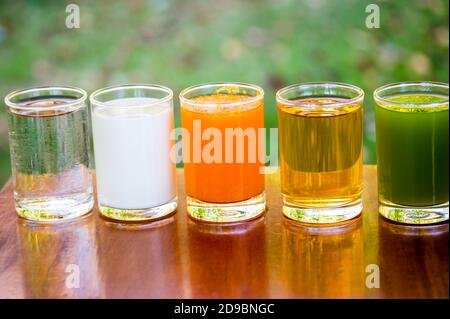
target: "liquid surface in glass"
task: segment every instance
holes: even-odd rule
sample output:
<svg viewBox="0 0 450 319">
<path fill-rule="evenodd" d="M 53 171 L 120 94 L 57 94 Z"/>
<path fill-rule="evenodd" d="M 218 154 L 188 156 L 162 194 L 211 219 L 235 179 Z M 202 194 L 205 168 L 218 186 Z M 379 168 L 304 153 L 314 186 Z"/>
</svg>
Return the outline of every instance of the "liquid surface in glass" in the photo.
<svg viewBox="0 0 450 319">
<path fill-rule="evenodd" d="M 402 102 L 401 106 L 385 103 L 376 106 L 377 136 L 378 181 L 380 200 L 406 206 L 429 206 L 448 202 L 449 196 L 449 173 L 448 169 L 449 163 L 449 117 L 447 97 L 436 95 L 411 94 L 388 97 L 392 102 Z M 436 103 L 434 107 L 423 107 L 419 103 Z"/>
<path fill-rule="evenodd" d="M 231 203 L 246 200 L 258 195 L 264 191 L 264 176 L 259 170 L 265 165 L 259 161 L 258 152 L 263 151 L 258 142 L 257 136 L 259 128 L 264 128 L 264 110 L 262 101 L 249 104 L 245 102 L 254 97 L 244 95 L 232 94 L 213 94 L 191 98 L 192 102 L 210 103 L 215 106 L 198 108 L 181 105 L 181 116 L 183 128 L 190 134 L 188 138 L 183 137 L 183 149 L 190 152 L 183 151 L 185 162 L 184 167 L 187 195 L 202 201 L 214 203 Z M 201 139 L 207 129 L 212 129 L 219 133 L 221 141 L 221 160 L 212 162 L 205 162 L 203 155 L 200 161 L 195 161 L 199 149 L 203 151 L 211 139 Z M 238 128 L 244 130 L 250 129 L 256 138 L 245 136 L 241 148 L 235 137 L 232 142 L 232 162 L 226 162 L 226 130 Z M 196 132 L 193 125 L 196 120 L 200 121 L 201 130 Z M 243 156 L 244 161 L 240 163 L 237 159 L 238 154 Z M 226 106 L 231 102 L 237 104 L 232 106 Z M 249 160 L 254 155 L 256 161 Z M 195 147 L 195 143 L 199 143 L 199 147 Z"/>
<path fill-rule="evenodd" d="M 302 103 L 298 106 L 278 104 L 280 153 L 281 179 L 282 193 L 289 202 L 302 206 L 311 207 L 319 207 L 334 206 L 352 202 L 360 198 L 362 187 L 362 106 L 358 104 L 345 104 L 341 106 L 329 107 L 331 104 L 347 102 L 347 99 L 332 97 L 313 97 L 295 100 Z"/>
<path fill-rule="evenodd" d="M 26 110 L 16 109 L 8 111 L 10 149 L 13 166 L 12 171 L 17 207 L 26 214 L 29 207 L 31 214 L 47 214 L 48 211 L 66 210 L 85 202 L 87 206 L 91 205 L 92 190 L 91 175 L 89 167 L 90 159 L 89 151 L 90 147 L 89 129 L 85 107 L 48 109 L 41 109 L 51 106 L 58 106 L 73 102 L 76 98 L 51 96 L 22 102 L 21 106 L 27 106 Z M 40 219 L 38 215 L 32 218 Z"/>
</svg>

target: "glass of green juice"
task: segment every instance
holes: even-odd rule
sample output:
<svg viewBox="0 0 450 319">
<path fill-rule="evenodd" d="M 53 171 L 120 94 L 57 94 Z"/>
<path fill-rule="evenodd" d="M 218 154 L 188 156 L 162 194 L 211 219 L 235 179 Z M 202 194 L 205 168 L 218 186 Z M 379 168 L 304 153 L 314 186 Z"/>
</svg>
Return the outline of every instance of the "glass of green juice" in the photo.
<svg viewBox="0 0 450 319">
<path fill-rule="evenodd" d="M 382 216 L 394 221 L 407 224 L 429 224 L 447 221 L 449 217 L 448 205 L 449 199 L 449 85 L 444 83 L 428 82 L 405 82 L 386 85 L 375 90 L 374 97 L 376 104 L 376 128 L 377 150 L 379 211 Z"/>
</svg>

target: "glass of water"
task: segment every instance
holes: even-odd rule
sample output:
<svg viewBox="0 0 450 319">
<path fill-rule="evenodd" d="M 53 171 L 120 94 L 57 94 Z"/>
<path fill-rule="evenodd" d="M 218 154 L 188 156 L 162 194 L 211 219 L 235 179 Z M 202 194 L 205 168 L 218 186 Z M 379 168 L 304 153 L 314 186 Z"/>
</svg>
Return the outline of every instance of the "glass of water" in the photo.
<svg viewBox="0 0 450 319">
<path fill-rule="evenodd" d="M 76 218 L 90 212 L 93 206 L 93 192 L 90 165 L 90 136 L 86 105 L 87 93 L 81 89 L 69 87 L 56 87 L 42 87 L 26 89 L 13 92 L 5 97 L 5 102 L 8 115 L 9 137 L 15 203 L 17 213 L 23 218 L 36 221 L 49 222 L 59 221 Z"/>
</svg>

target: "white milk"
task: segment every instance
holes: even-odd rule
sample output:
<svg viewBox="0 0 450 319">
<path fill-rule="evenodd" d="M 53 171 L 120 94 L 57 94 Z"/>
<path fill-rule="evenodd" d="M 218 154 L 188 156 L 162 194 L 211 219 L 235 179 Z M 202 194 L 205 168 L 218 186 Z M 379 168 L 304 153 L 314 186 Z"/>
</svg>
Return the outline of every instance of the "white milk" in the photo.
<svg viewBox="0 0 450 319">
<path fill-rule="evenodd" d="M 121 209 L 142 209 L 154 207 L 165 204 L 176 196 L 175 175 L 175 165 L 170 158 L 170 150 L 173 143 L 170 139 L 170 135 L 173 128 L 173 110 L 170 102 L 148 106 L 149 103 L 154 103 L 157 99 L 139 97 L 114 100 L 106 103 L 107 107 L 95 107 L 92 116 L 98 200 L 101 206 L 106 206 Z"/>
</svg>

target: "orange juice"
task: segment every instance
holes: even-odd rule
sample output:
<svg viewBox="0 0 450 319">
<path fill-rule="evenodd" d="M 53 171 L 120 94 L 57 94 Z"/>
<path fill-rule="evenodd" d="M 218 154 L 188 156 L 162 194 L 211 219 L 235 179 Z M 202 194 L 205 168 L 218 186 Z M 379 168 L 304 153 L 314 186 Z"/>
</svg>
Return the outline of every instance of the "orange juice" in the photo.
<svg viewBox="0 0 450 319">
<path fill-rule="evenodd" d="M 237 93 L 225 93 L 221 91 L 217 93 L 199 95 L 191 97 L 187 100 L 181 98 L 181 117 L 183 130 L 183 152 L 186 195 L 188 196 L 188 211 L 193 212 L 196 218 L 214 221 L 230 221 L 226 215 L 231 213 L 241 215 L 247 215 L 248 206 L 234 210 L 230 208 L 234 203 L 245 202 L 264 193 L 264 176 L 262 172 L 264 164 L 264 143 L 260 143 L 260 134 L 264 135 L 264 115 L 263 98 Z M 206 204 L 193 209 L 189 209 L 189 197 L 198 203 Z M 226 206 L 226 212 L 222 210 L 221 204 Z M 205 209 L 208 216 L 205 217 Z"/>
<path fill-rule="evenodd" d="M 221 203 L 231 203 L 249 199 L 264 191 L 264 175 L 260 173 L 260 169 L 263 165 L 257 160 L 253 163 L 248 163 L 248 153 L 249 139 L 245 137 L 243 149 L 237 149 L 237 143 L 233 143 L 234 158 L 236 159 L 239 152 L 243 152 L 245 160 L 243 163 L 226 163 L 225 135 L 225 128 L 238 128 L 244 129 L 251 128 L 257 133 L 259 128 L 264 128 L 263 102 L 259 102 L 250 109 L 241 112 L 237 109 L 219 109 L 214 112 L 195 111 L 185 108 L 180 109 L 183 127 L 189 131 L 190 141 L 184 140 L 183 148 L 191 148 L 190 159 L 185 159 L 185 167 L 186 191 L 188 195 L 206 202 Z M 222 163 L 206 163 L 202 160 L 198 163 L 194 163 L 193 146 L 195 137 L 193 127 L 194 120 L 200 120 L 202 133 L 206 128 L 216 128 L 221 132 L 222 140 Z M 212 94 L 214 95 L 196 97 L 194 101 L 225 103 L 248 100 L 249 96 L 221 94 Z M 202 151 L 210 141 L 202 139 L 201 144 Z M 256 145 L 257 151 L 259 151 L 257 143 Z"/>
</svg>

